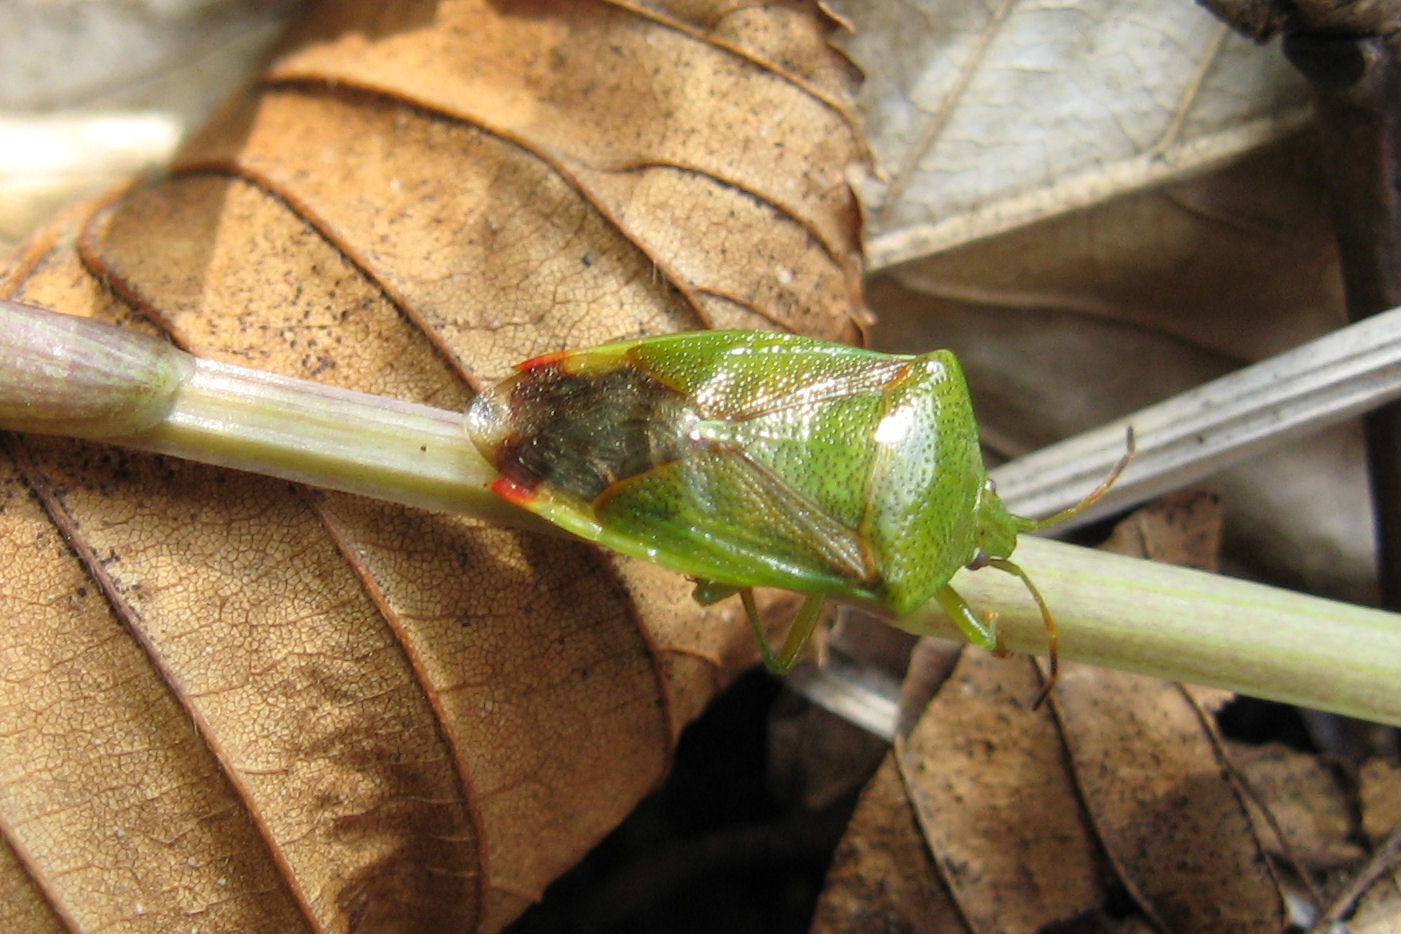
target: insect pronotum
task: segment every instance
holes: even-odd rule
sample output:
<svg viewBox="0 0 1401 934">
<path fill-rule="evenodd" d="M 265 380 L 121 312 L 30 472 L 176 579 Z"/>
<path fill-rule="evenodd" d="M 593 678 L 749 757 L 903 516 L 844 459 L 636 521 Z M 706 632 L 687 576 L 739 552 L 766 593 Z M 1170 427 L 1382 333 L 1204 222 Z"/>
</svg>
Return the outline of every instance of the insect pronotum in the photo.
<svg viewBox="0 0 1401 934">
<path fill-rule="evenodd" d="M 697 579 L 696 598 L 705 604 L 738 592 L 769 669 L 781 673 L 792 669 L 830 597 L 874 602 L 903 617 L 934 598 L 972 643 L 1002 653 L 994 619 L 979 616 L 948 582 L 958 568 L 994 567 L 1021 579 L 1039 608 L 1049 638 L 1050 689 L 1057 671 L 1057 635 L 1051 612 L 1027 574 L 1010 559 L 1020 533 L 1045 528 L 1083 509 L 1104 493 L 1126 465 L 1132 449 L 1081 504 L 1043 520 L 1009 514 L 986 474 L 965 379 L 954 355 L 944 349 L 917 356 L 885 354 L 793 335 L 742 331 L 710 331 L 654 337 L 538 356 L 516 366 L 517 373 L 479 395 L 467 413 L 472 442 L 500 473 L 494 492 L 583 539 L 667 566 Z M 780 649 L 773 651 L 764 634 L 751 591 L 762 585 L 806 594 Z"/>
</svg>

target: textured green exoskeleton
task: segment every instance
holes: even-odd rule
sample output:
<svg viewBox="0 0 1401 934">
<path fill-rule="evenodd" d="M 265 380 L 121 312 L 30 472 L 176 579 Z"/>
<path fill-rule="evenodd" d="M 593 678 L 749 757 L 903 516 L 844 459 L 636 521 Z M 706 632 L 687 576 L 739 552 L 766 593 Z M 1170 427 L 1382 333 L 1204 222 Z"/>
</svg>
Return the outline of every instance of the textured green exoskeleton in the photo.
<svg viewBox="0 0 1401 934">
<path fill-rule="evenodd" d="M 934 598 L 974 644 L 1000 651 L 994 630 L 947 583 L 958 568 L 992 565 L 1023 579 L 1042 611 L 1055 660 L 1054 624 L 1040 596 L 1020 568 L 1008 560 L 1019 534 L 1063 517 L 1038 522 L 1008 513 L 986 476 L 965 379 L 953 353 L 941 350 L 918 356 L 889 355 L 797 336 L 759 332 L 713 331 L 662 336 L 540 356 L 519 365 L 516 374 L 480 395 L 468 412 L 469 431 L 476 446 L 502 475 L 492 488 L 502 497 L 589 541 L 670 567 L 698 579 L 697 598 L 705 602 L 740 592 L 770 669 L 785 672 L 795 663 L 829 596 L 876 602 L 901 617 Z M 750 587 L 782 587 L 808 595 L 779 653 L 772 653 L 760 628 Z"/>
</svg>

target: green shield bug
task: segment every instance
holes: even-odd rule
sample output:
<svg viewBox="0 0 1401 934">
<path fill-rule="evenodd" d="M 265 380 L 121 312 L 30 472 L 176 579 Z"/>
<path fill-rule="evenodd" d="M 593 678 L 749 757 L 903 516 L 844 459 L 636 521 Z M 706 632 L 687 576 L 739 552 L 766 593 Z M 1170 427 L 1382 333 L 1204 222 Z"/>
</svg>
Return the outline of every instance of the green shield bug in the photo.
<svg viewBox="0 0 1401 934">
<path fill-rule="evenodd" d="M 966 383 L 954 354 L 940 350 L 917 356 L 891 355 L 794 335 L 739 331 L 710 331 L 654 337 L 538 356 L 517 366 L 515 374 L 479 395 L 466 414 L 470 439 L 501 476 L 493 485 L 495 493 L 586 540 L 667 566 L 697 579 L 697 599 L 705 603 L 739 592 L 769 669 L 782 673 L 793 667 L 829 596 L 874 603 L 902 617 L 934 598 L 973 644 L 1001 652 L 993 620 L 980 617 L 948 583 L 958 568 L 992 566 L 1021 578 L 1039 608 L 1048 632 L 1053 683 L 1057 648 L 1054 622 L 1044 600 L 1021 568 L 1009 560 L 1019 533 L 1043 528 L 1085 507 L 1108 488 L 1130 456 L 1079 506 L 1040 522 L 1009 514 L 986 475 Z M 764 636 L 750 589 L 761 585 L 807 594 L 781 648 L 775 654 Z"/>
</svg>

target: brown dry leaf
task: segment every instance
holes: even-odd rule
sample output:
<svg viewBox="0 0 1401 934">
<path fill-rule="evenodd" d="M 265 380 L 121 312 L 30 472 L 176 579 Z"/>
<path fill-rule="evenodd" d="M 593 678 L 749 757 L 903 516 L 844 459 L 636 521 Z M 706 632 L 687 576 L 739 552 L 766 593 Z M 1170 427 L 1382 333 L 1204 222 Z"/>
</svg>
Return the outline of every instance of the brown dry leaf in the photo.
<svg viewBox="0 0 1401 934">
<path fill-rule="evenodd" d="M 1117 553 L 1214 572 L 1221 546 L 1222 510 L 1219 496 L 1202 491 L 1184 490 L 1168 494 L 1136 511 L 1116 525 L 1111 536 L 1101 547 Z"/>
<path fill-rule="evenodd" d="M 819 930 L 841 931 L 843 922 L 880 917 L 888 929 L 1035 932 L 1058 922 L 1097 918 L 1103 930 L 1134 930 L 1144 918 L 1112 921 L 1117 890 L 1125 890 L 1157 930 L 1244 932 L 1281 930 L 1284 923 L 1282 895 L 1263 855 L 1261 837 L 1270 833 L 1244 805 L 1238 787 L 1223 773 L 1215 736 L 1205 729 L 1197 702 L 1174 686 L 1138 676 L 1102 673 L 1087 666 L 1068 666 L 1056 696 L 1056 715 L 1027 709 L 1039 681 L 1025 662 L 1004 662 L 970 651 L 911 736 L 866 791 L 841 848 L 819 912 Z M 898 874 L 886 864 L 899 860 Z"/>
<path fill-rule="evenodd" d="M 1088 912 L 1100 898 L 1098 856 L 1077 800 L 1073 776 L 1066 769 L 1054 722 L 1045 712 L 1032 711 L 1028 705 L 1039 689 L 1039 678 L 1024 659 L 1005 665 L 987 653 L 966 652 L 958 669 L 902 747 L 897 746 L 896 759 L 927 844 L 968 928 L 973 931 L 1029 932 Z"/>
<path fill-rule="evenodd" d="M 680 577 L 581 546 L 181 462 L 54 439 L 15 437 L 0 454 L 0 534 L 9 543 L 0 576 L 5 686 L 0 689 L 0 824 L 10 848 L 0 870 L 10 928 L 290 931 L 499 930 L 659 782 L 679 730 L 754 652 L 733 608 L 697 609 Z M 263 85 L 187 151 L 168 180 L 138 185 L 94 212 L 80 211 L 33 239 L 3 282 L 7 296 L 156 332 L 203 356 L 445 407 L 463 407 L 474 389 L 532 353 L 640 334 L 715 325 L 787 327 L 829 337 L 852 336 L 858 316 L 857 213 L 843 174 L 862 152 L 842 101 L 850 70 L 825 44 L 832 25 L 811 5 L 734 10 L 727 5 L 458 2 L 323 4 L 273 63 Z"/>
<path fill-rule="evenodd" d="M 1370 865 L 1363 868 L 1364 878 L 1352 881 L 1358 882 L 1355 912 L 1349 919 L 1349 930 L 1361 934 L 1385 934 L 1401 929 L 1401 852 L 1396 848 L 1397 836 L 1401 831 L 1401 763 L 1395 758 L 1375 757 L 1365 762 L 1358 777 L 1362 830 L 1371 846 L 1380 847 L 1391 844 L 1392 850 L 1373 854 L 1381 857 L 1374 874 Z"/>
<path fill-rule="evenodd" d="M 1025 661 L 1000 662 L 981 652 L 966 652 L 904 744 L 883 764 L 865 791 L 838 850 L 818 910 L 814 930 L 833 933 L 852 930 L 1036 932 L 1052 921 L 1083 915 L 1102 898 L 1099 863 L 1054 726 L 1046 711 L 1032 712 L 1027 706 L 1037 689 L 1037 678 Z"/>
<path fill-rule="evenodd" d="M 1283 858 L 1269 815 L 1258 810 L 1227 763 L 1209 713 L 1229 695 L 1067 663 L 1049 709 L 1029 710 L 1041 680 L 1026 660 L 1003 661 L 969 649 L 865 795 L 840 850 L 819 911 L 819 929 L 837 931 L 844 919 L 880 917 L 889 929 L 1029 932 L 1070 921 L 1103 930 L 1279 931 L 1285 923 L 1285 891 L 1265 855 Z M 1117 535 L 1146 552 L 1182 554 L 1209 565 L 1215 558 L 1200 546 L 1219 537 L 1220 513 L 1210 498 L 1179 495 L 1125 520 Z M 878 895 L 868 917 L 854 904 L 874 889 Z M 891 874 L 885 864 L 900 853 L 901 874 Z M 945 918 L 937 928 L 920 927 L 929 918 Z M 1124 899 L 1139 907 L 1124 919 Z"/>
<path fill-rule="evenodd" d="M 1362 830 L 1373 843 L 1383 839 L 1401 824 L 1401 761 L 1373 758 L 1363 765 L 1360 778 L 1362 809 Z"/>
<path fill-rule="evenodd" d="M 1286 925 L 1284 895 L 1264 855 L 1271 827 L 1256 823 L 1232 774 L 1224 770 L 1220 741 L 1210 724 L 1210 711 L 1229 697 L 1223 692 L 1188 688 L 1131 674 L 1069 664 L 1053 701 L 1090 819 L 1118 877 L 1140 906 L 1166 930 L 1240 932 L 1277 932 Z"/>
<path fill-rule="evenodd" d="M 1385 932 L 1397 930 L 1401 920 L 1401 847 L 1397 831 L 1401 823 L 1401 767 L 1393 756 L 1372 756 L 1356 770 L 1344 770 L 1336 759 L 1302 753 L 1276 744 L 1252 748 L 1238 743 L 1231 746 L 1231 760 L 1253 792 L 1253 805 L 1267 812 L 1278 827 L 1286 848 L 1270 854 L 1277 864 L 1297 871 L 1289 878 L 1301 898 L 1328 912 L 1314 920 L 1310 930 L 1324 931 L 1345 920 L 1348 932 Z"/>
<path fill-rule="evenodd" d="M 1247 781 L 1257 803 L 1269 811 L 1291 851 L 1301 864 L 1322 873 L 1357 859 L 1362 853 L 1355 832 L 1357 805 L 1351 800 L 1336 764 L 1322 757 L 1301 752 L 1277 743 L 1254 746 L 1234 741 L 1229 747 L 1231 763 Z"/>
<path fill-rule="evenodd" d="M 865 788 L 851 820 L 851 827 L 837 850 L 812 925 L 812 934 L 847 934 L 858 931 L 909 932 L 954 932 L 962 926 L 957 908 L 941 880 L 924 842 L 895 758 L 888 757 Z"/>
</svg>

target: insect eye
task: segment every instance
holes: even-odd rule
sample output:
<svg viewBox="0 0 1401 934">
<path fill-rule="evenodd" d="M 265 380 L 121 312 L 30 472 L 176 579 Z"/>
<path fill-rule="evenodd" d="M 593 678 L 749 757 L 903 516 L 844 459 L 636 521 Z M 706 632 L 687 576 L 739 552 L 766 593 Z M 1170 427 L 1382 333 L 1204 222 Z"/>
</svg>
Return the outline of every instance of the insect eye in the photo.
<svg viewBox="0 0 1401 934">
<path fill-rule="evenodd" d="M 983 547 L 977 548 L 967 566 L 968 570 L 977 570 L 986 566 L 989 562 L 989 556 Z"/>
</svg>

